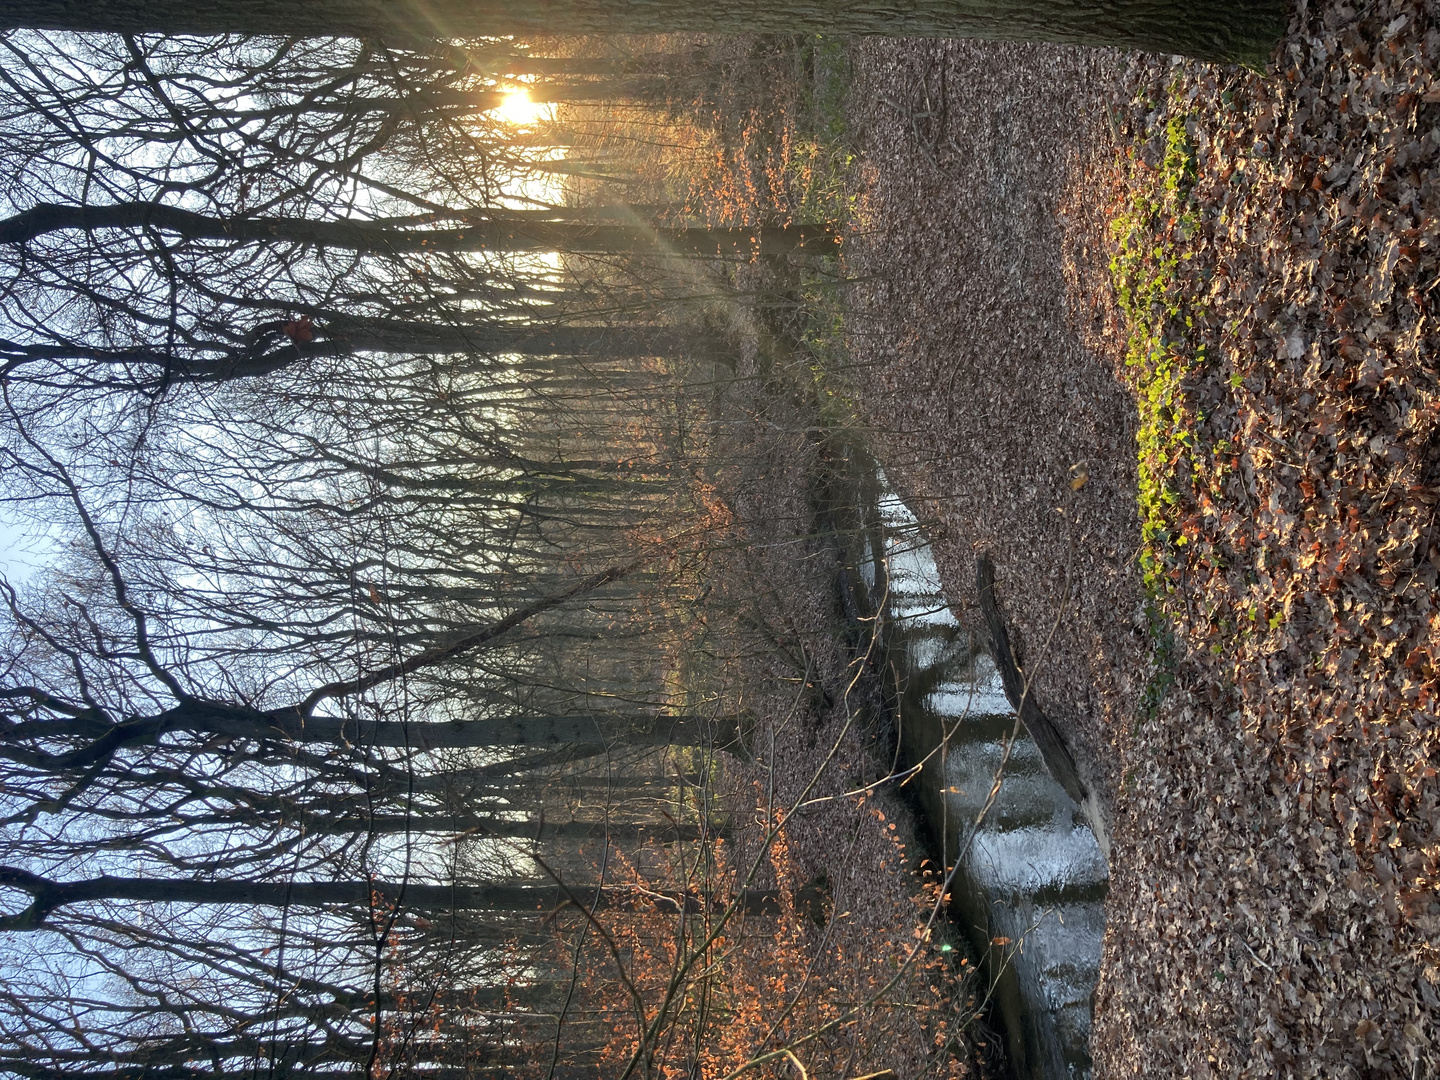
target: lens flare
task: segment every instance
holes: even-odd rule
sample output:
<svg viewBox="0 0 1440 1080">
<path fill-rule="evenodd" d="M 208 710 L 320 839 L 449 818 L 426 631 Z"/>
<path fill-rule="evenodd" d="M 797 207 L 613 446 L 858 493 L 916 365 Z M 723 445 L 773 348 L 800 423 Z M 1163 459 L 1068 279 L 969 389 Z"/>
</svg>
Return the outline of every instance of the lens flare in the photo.
<svg viewBox="0 0 1440 1080">
<path fill-rule="evenodd" d="M 503 101 L 493 112 L 496 117 L 508 125 L 519 128 L 532 126 L 543 120 L 548 119 L 551 105 L 532 101 L 528 89 L 521 88 L 507 93 Z"/>
</svg>

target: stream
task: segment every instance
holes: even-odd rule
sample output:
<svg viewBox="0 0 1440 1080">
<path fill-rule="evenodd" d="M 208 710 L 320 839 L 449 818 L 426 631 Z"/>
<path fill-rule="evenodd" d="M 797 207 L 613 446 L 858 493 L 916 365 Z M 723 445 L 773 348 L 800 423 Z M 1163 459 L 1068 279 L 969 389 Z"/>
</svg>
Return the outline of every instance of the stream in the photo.
<svg viewBox="0 0 1440 1080">
<path fill-rule="evenodd" d="M 948 866 L 965 846 L 952 894 L 950 917 L 968 936 L 993 985 L 991 1016 L 1005 1039 L 1009 1063 L 1016 1080 L 1078 1080 L 1092 1075 L 1088 1046 L 1092 997 L 1100 962 L 1108 865 L 1077 804 L 1046 770 L 1038 748 L 1021 727 L 1005 766 L 998 796 L 978 828 L 973 827 L 989 796 L 1016 721 L 983 636 L 960 626 L 944 601 L 935 562 L 913 514 L 876 472 L 877 487 L 868 493 L 869 514 L 856 567 L 867 591 L 884 612 L 881 639 L 885 663 L 897 674 L 896 725 L 901 767 L 925 761 L 915 796 L 937 851 L 942 837 Z"/>
</svg>

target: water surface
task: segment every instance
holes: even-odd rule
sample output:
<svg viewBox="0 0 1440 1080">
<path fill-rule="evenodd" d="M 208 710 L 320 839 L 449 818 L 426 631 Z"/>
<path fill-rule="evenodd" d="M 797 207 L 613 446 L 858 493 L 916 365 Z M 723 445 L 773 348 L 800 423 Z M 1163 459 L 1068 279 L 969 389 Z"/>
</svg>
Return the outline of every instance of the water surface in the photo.
<svg viewBox="0 0 1440 1080">
<path fill-rule="evenodd" d="M 877 527 L 867 531 L 859 571 L 871 596 L 885 599 L 882 640 L 887 660 L 901 676 L 896 718 L 902 765 L 924 761 L 917 798 L 937 843 L 943 835 L 948 864 L 961 857 L 950 913 L 988 963 L 994 984 L 995 1017 L 1004 1030 L 1012 1070 L 1023 1080 L 1066 1080 L 1090 1077 L 1089 1037 L 1092 995 L 1098 974 L 1108 873 L 1106 861 L 1077 804 L 1047 772 L 1037 746 L 1021 728 L 1001 769 L 1006 747 L 1016 729 L 1015 715 L 982 639 L 961 626 L 944 603 L 934 559 L 909 508 L 882 484 L 874 505 Z M 983 813 L 999 773 L 1000 786 L 988 811 Z M 883 544 L 884 560 L 873 558 Z"/>
</svg>

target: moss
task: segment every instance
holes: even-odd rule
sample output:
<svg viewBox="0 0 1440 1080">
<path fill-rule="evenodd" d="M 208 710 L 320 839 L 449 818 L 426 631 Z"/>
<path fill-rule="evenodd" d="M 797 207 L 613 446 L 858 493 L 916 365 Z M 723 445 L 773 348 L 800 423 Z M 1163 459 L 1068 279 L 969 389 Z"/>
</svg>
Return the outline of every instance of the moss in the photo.
<svg viewBox="0 0 1440 1080">
<path fill-rule="evenodd" d="M 1141 570 L 1147 593 L 1154 599 L 1172 591 L 1176 549 L 1186 542 L 1176 527 L 1180 480 L 1194 472 L 1193 453 L 1197 446 L 1192 429 L 1199 418 L 1184 391 L 1190 374 L 1208 360 L 1203 346 L 1194 344 L 1189 333 L 1201 311 L 1185 290 L 1183 245 L 1201 228 L 1201 216 L 1192 196 L 1197 173 L 1195 153 L 1184 114 L 1172 116 L 1154 138 L 1161 141 L 1158 167 L 1143 165 L 1143 153 L 1133 152 L 1132 202 L 1111 222 L 1116 248 L 1110 264 L 1116 296 L 1129 326 L 1126 366 L 1138 406 L 1139 510 L 1142 531 Z"/>
<path fill-rule="evenodd" d="M 1151 673 L 1141 697 L 1135 726 L 1154 717 L 1175 679 L 1177 641 L 1163 613 L 1164 599 L 1175 590 L 1180 549 L 1188 542 L 1179 528 L 1181 491 L 1191 486 L 1199 459 L 1195 428 L 1202 418 L 1185 392 L 1192 374 L 1207 362 L 1206 349 L 1194 341 L 1193 327 L 1203 311 L 1187 290 L 1184 246 L 1202 226 L 1201 212 L 1192 195 L 1199 170 L 1186 114 L 1170 115 L 1160 130 L 1132 150 L 1131 202 L 1112 222 L 1115 249 L 1110 266 L 1116 296 L 1128 325 L 1126 372 L 1138 406 L 1138 504 L 1142 537 L 1139 564 L 1147 596 L 1146 615 L 1151 643 Z M 1144 163 L 1147 156 L 1159 163 L 1152 167 Z"/>
</svg>

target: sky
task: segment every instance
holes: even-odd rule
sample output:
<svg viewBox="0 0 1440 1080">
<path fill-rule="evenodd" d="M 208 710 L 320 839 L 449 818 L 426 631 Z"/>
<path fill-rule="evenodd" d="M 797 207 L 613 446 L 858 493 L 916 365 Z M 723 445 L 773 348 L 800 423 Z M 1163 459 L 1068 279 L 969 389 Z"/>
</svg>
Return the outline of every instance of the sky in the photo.
<svg viewBox="0 0 1440 1080">
<path fill-rule="evenodd" d="M 48 562 L 55 552 L 55 539 L 47 530 L 39 530 L 31 523 L 17 519 L 4 504 L 0 504 L 0 573 L 14 585 L 27 580 Z"/>
</svg>

